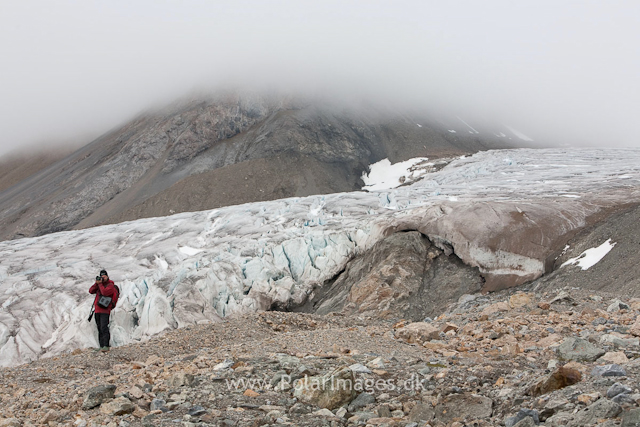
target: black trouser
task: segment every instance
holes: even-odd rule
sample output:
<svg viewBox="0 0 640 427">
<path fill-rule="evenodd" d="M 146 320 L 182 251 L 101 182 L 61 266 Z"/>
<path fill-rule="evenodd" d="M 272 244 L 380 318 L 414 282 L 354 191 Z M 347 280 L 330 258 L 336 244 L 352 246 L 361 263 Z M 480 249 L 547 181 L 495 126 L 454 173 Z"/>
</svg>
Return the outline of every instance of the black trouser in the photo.
<svg viewBox="0 0 640 427">
<path fill-rule="evenodd" d="M 99 338 L 99 343 L 100 347 L 109 347 L 110 335 L 109 326 L 110 314 L 102 313 L 95 313 L 95 320 L 97 325 Z"/>
</svg>

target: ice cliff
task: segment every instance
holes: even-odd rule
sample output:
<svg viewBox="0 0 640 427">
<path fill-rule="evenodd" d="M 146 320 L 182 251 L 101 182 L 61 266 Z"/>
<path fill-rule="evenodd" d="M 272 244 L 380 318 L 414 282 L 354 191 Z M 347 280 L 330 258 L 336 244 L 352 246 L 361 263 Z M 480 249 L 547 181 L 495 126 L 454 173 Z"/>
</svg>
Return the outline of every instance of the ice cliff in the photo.
<svg viewBox="0 0 640 427">
<path fill-rule="evenodd" d="M 214 321 L 222 317 L 274 307 L 292 307 L 306 302 L 314 286 L 321 286 L 341 272 L 353 257 L 395 231 L 418 230 L 447 253 L 454 253 L 470 266 L 477 267 L 485 278 L 487 290 L 520 284 L 543 274 L 571 234 L 608 209 L 640 200 L 640 150 L 555 149 L 543 150 L 493 150 L 454 160 L 442 170 L 426 174 L 422 180 L 390 190 L 345 193 L 278 200 L 141 220 L 0 243 L 0 366 L 8 366 L 78 348 L 98 345 L 95 324 L 87 322 L 93 297 L 87 293 L 93 278 L 102 267 L 121 288 L 121 299 L 112 316 L 112 342 L 119 345 L 145 338 L 169 328 Z"/>
</svg>

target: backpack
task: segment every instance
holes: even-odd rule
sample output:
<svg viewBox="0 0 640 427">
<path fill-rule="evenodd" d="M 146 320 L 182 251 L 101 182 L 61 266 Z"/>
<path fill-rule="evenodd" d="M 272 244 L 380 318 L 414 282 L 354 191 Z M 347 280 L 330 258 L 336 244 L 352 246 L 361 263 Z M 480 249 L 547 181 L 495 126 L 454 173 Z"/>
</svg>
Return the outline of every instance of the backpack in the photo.
<svg viewBox="0 0 640 427">
<path fill-rule="evenodd" d="M 120 290 L 118 286 L 114 284 L 115 291 L 116 291 L 113 297 L 112 298 L 111 305 L 112 303 L 112 309 L 114 309 L 115 308 L 120 294 Z"/>
</svg>

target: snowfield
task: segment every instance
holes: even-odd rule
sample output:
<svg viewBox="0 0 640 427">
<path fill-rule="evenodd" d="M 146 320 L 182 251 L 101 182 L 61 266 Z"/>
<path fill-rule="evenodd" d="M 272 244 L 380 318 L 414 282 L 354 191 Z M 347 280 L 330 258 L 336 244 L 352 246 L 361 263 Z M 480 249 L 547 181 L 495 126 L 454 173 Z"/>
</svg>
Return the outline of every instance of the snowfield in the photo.
<svg viewBox="0 0 640 427">
<path fill-rule="evenodd" d="M 112 344 L 116 346 L 147 338 L 168 328 L 215 321 L 222 317 L 246 312 L 301 304 L 319 286 L 343 270 L 351 259 L 393 231 L 419 230 L 436 244 L 484 273 L 489 290 L 533 280 L 545 273 L 545 259 L 565 246 L 564 235 L 587 224 L 588 218 L 604 208 L 640 200 L 640 150 L 624 149 L 493 150 L 455 160 L 442 170 L 424 175 L 421 180 L 396 188 L 278 200 L 135 221 L 0 243 L 0 366 L 9 366 L 79 348 L 98 346 L 95 322 L 86 322 L 94 297 L 87 292 L 99 270 L 105 268 L 121 290 L 120 300 L 111 317 Z M 381 173 L 390 188 L 398 183 L 389 181 L 389 174 Z"/>
</svg>

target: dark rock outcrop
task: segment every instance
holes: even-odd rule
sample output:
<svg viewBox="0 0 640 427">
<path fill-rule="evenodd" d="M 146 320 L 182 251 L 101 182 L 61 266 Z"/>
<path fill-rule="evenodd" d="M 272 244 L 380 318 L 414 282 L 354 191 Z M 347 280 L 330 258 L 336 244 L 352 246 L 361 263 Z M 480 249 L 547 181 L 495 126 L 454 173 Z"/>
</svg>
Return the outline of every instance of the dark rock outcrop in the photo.
<svg viewBox="0 0 640 427">
<path fill-rule="evenodd" d="M 386 238 L 350 262 L 345 271 L 339 275 L 331 285 L 318 289 L 316 293 L 302 310 L 324 314 L 335 311 L 343 311 L 347 313 L 367 313 L 385 317 L 402 317 L 414 320 L 421 320 L 426 316 L 432 316 L 442 311 L 447 304 L 463 295 L 477 292 L 482 288 L 483 280 L 477 269 L 465 265 L 454 255 L 447 256 L 444 252 L 436 247 L 423 235 L 418 232 L 396 233 Z"/>
</svg>

